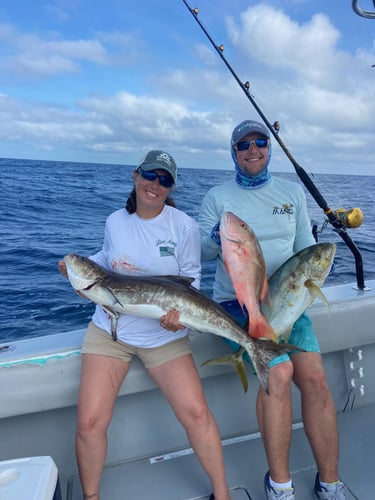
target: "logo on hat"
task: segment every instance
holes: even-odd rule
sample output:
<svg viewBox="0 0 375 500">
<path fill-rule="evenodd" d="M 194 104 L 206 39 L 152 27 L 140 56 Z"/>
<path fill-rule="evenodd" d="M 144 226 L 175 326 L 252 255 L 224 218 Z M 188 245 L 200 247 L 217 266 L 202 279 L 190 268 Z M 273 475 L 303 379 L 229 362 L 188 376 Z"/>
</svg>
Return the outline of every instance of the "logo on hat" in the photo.
<svg viewBox="0 0 375 500">
<path fill-rule="evenodd" d="M 173 161 L 171 157 L 166 153 L 164 152 L 160 152 L 156 157 L 156 161 L 162 161 L 166 162 L 169 166 L 172 166 L 173 165 Z"/>
</svg>

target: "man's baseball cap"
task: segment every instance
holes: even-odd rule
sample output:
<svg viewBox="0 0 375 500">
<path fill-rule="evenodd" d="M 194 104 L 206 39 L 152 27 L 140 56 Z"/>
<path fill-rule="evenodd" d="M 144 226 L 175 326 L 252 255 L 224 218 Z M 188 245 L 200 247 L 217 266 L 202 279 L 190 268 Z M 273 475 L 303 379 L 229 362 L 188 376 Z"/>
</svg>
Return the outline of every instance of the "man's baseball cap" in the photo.
<svg viewBox="0 0 375 500">
<path fill-rule="evenodd" d="M 259 122 L 251 120 L 245 120 L 235 127 L 232 133 L 231 142 L 232 147 L 239 142 L 242 138 L 249 134 L 256 133 L 263 135 L 268 138 L 270 138 L 270 133 L 266 126 Z"/>
</svg>

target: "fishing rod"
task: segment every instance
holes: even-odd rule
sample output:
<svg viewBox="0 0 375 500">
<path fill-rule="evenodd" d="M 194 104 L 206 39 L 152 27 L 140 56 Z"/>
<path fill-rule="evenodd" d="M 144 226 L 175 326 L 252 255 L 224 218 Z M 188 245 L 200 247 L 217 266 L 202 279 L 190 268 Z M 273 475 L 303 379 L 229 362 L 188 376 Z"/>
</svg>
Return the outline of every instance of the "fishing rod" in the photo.
<svg viewBox="0 0 375 500">
<path fill-rule="evenodd" d="M 183 2 L 210 42 L 226 66 L 264 122 L 292 164 L 298 176 L 324 213 L 336 232 L 340 235 L 353 254 L 355 259 L 357 284 L 358 289 L 365 290 L 364 275 L 362 257 L 357 247 L 347 232 L 345 227 L 358 227 L 361 222 L 356 226 L 351 226 L 344 213 L 337 211 L 335 212 L 328 205 L 325 199 L 307 173 L 296 161 L 278 134 L 280 124 L 276 122 L 272 125 L 256 102 L 254 98 L 249 91 L 250 85 L 248 81 L 243 83 L 237 75 L 223 54 L 224 46 L 216 44 L 198 17 L 199 12 L 199 8 L 191 8 L 186 0 L 183 0 Z M 336 216 L 336 212 L 339 212 L 339 217 Z"/>
</svg>

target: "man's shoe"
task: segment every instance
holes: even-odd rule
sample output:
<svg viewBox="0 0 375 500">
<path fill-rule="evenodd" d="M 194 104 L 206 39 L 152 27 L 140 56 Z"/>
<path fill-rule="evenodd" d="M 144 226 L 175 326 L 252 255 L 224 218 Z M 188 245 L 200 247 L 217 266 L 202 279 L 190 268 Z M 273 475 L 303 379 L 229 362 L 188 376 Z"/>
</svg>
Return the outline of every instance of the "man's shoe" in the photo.
<svg viewBox="0 0 375 500">
<path fill-rule="evenodd" d="M 315 483 L 313 494 L 313 498 L 317 500 L 346 500 L 345 489 L 345 485 L 341 481 L 331 484 L 327 485 L 327 487 L 324 487 L 320 484 L 319 473 L 317 473 Z"/>
<path fill-rule="evenodd" d="M 294 493 L 294 489 L 293 484 L 291 488 L 281 489 L 275 488 L 270 485 L 269 470 L 265 476 L 264 480 L 264 484 L 266 496 L 267 500 L 295 500 Z"/>
</svg>

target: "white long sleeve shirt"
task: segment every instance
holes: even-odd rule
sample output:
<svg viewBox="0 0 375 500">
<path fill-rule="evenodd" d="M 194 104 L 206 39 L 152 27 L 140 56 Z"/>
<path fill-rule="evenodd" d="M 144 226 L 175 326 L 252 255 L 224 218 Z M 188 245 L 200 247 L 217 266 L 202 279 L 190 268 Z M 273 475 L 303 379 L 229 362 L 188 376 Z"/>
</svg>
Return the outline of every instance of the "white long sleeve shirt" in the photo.
<svg viewBox="0 0 375 500">
<path fill-rule="evenodd" d="M 157 217 L 150 219 L 142 219 L 136 214 L 129 214 L 125 209 L 121 209 L 111 214 L 106 221 L 104 239 L 102 250 L 90 258 L 106 269 L 128 275 L 175 275 L 186 276 L 194 278 L 193 286 L 199 289 L 201 276 L 199 227 L 196 221 L 180 210 L 166 205 L 162 212 Z M 187 335 L 188 329 L 175 332 L 167 331 L 160 326 L 159 320 L 139 317 L 121 313 L 118 323 L 117 330 L 118 339 L 137 347 L 156 347 Z M 109 333 L 111 332 L 109 316 L 98 304 L 92 319 L 95 324 Z"/>
<path fill-rule="evenodd" d="M 234 179 L 210 189 L 203 200 L 199 216 L 199 221 L 201 233 L 201 251 L 202 261 L 210 260 L 217 257 L 217 265 L 213 293 L 214 300 L 221 302 L 235 299 L 236 297 L 231 281 L 224 265 L 221 247 L 210 237 L 213 227 L 218 223 L 223 212 L 230 211 L 239 217 L 251 227 L 257 237 L 264 255 L 268 276 L 272 275 L 277 268 L 296 252 L 315 243 L 307 210 L 305 194 L 301 186 L 297 183 L 273 176 L 268 184 L 256 189 L 246 189 L 238 185 Z"/>
</svg>

